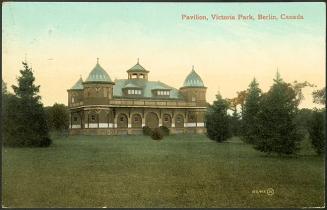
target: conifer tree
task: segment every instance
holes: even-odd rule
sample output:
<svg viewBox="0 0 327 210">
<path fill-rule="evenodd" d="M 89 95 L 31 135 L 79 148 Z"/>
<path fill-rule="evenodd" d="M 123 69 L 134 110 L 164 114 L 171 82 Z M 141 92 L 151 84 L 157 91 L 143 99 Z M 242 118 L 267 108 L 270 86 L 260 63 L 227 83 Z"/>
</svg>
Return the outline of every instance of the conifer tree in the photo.
<svg viewBox="0 0 327 210">
<path fill-rule="evenodd" d="M 228 101 L 222 98 L 222 97 L 219 93 L 216 95 L 216 99 L 213 103 L 213 105 L 208 106 L 208 110 L 206 115 L 206 119 L 207 135 L 209 138 L 218 142 L 222 142 L 227 140 L 231 135 L 229 120 L 229 116 L 228 116 L 227 112 L 229 105 Z"/>
<path fill-rule="evenodd" d="M 16 96 L 8 98 L 7 104 L 6 115 L 6 119 L 4 123 L 5 130 L 5 134 L 4 141 L 5 145 L 14 146 L 18 146 L 22 147 L 27 146 L 48 146 L 52 143 L 48 136 L 48 129 L 42 103 L 41 103 L 39 94 L 39 86 L 34 85 L 35 78 L 33 74 L 32 69 L 26 64 L 28 63 L 23 62 L 23 69 L 19 71 L 21 75 L 17 78 L 18 84 L 17 86 L 13 85 L 12 87 Z"/>
<path fill-rule="evenodd" d="M 325 123 L 325 111 L 324 109 L 322 110 L 314 110 L 309 126 L 309 133 L 311 141 L 313 147 L 317 153 L 319 155 L 323 154 L 325 149 L 325 140 L 326 136 Z"/>
<path fill-rule="evenodd" d="M 295 153 L 299 148 L 301 137 L 298 132 L 295 122 L 295 118 L 297 110 L 298 101 L 297 100 L 295 91 L 290 84 L 283 82 L 278 71 L 273 85 L 268 92 L 262 95 L 259 105 L 258 122 L 259 133 L 258 137 L 254 142 L 254 148 L 260 151 L 268 153 L 289 154 Z"/>
<path fill-rule="evenodd" d="M 242 134 L 244 141 L 251 144 L 254 143 L 255 139 L 257 139 L 259 134 L 258 121 L 259 103 L 261 94 L 261 90 L 255 78 L 254 78 L 250 84 L 248 89 L 247 91 L 247 95 L 245 99 L 245 100 L 242 123 Z"/>
</svg>

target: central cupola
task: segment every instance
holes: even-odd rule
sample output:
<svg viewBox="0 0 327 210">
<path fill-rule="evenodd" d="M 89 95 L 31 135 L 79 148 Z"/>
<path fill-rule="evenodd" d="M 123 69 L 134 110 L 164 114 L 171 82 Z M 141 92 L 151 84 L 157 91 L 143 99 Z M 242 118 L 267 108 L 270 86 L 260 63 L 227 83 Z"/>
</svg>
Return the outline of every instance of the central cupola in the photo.
<svg viewBox="0 0 327 210">
<path fill-rule="evenodd" d="M 148 80 L 148 75 L 149 71 L 147 70 L 139 64 L 139 58 L 137 61 L 137 64 L 133 66 L 133 67 L 128 70 L 127 71 L 128 75 L 128 79 L 141 79 Z"/>
</svg>

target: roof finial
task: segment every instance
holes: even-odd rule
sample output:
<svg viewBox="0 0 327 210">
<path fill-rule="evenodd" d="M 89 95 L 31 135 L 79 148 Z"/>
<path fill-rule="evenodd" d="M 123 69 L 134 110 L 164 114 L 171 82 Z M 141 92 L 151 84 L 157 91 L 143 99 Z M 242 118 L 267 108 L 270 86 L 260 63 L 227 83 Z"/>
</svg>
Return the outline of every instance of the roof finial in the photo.
<svg viewBox="0 0 327 210">
<path fill-rule="evenodd" d="M 139 58 L 137 58 L 137 64 L 139 64 Z"/>
<path fill-rule="evenodd" d="M 97 64 L 99 64 L 99 58 L 97 56 Z"/>
<path fill-rule="evenodd" d="M 192 69 L 194 72 L 194 65 L 192 65 Z"/>
</svg>

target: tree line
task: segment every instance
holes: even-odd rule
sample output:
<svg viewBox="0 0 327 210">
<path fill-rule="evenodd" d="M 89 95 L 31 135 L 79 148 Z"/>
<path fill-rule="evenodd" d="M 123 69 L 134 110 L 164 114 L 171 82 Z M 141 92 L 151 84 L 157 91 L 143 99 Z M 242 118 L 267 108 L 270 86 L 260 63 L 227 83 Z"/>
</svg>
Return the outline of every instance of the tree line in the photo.
<svg viewBox="0 0 327 210">
<path fill-rule="evenodd" d="M 284 154 L 294 154 L 299 150 L 300 142 L 307 133 L 310 138 L 313 147 L 319 155 L 325 151 L 325 108 L 319 109 L 299 109 L 298 107 L 303 98 L 302 89 L 306 87 L 314 87 L 314 85 L 307 82 L 298 82 L 288 83 L 283 80 L 278 72 L 273 80 L 273 84 L 267 92 L 262 92 L 256 79 L 251 82 L 247 90 L 237 92 L 237 97 L 225 100 L 219 92 L 216 98 L 212 105 L 208 105 L 205 121 L 207 129 L 207 137 L 218 142 L 223 142 L 233 136 L 240 136 L 243 141 L 252 145 L 255 149 L 269 154 L 273 153 Z M 66 134 L 69 126 L 69 116 L 67 107 L 63 104 L 55 104 L 49 107 L 44 107 L 38 94 L 40 87 L 34 84 L 35 80 L 32 68 L 30 68 L 26 62 L 23 62 L 23 67 L 17 80 L 17 86 L 11 85 L 14 93 L 10 93 L 7 89 L 6 84 L 2 80 L 2 111 L 1 116 L 2 120 L 1 127 L 4 146 L 27 147 L 35 146 L 44 147 L 51 145 L 51 133 L 57 132 L 61 135 Z M 314 103 L 325 105 L 326 99 L 326 90 L 323 88 L 312 92 Z"/>
<path fill-rule="evenodd" d="M 20 75 L 17 79 L 17 86 L 12 84 L 13 93 L 9 92 L 5 83 L 2 79 L 2 110 L 1 117 L 2 121 L 1 125 L 2 135 L 4 146 L 21 147 L 45 147 L 50 146 L 52 142 L 51 137 L 51 132 L 57 132 L 62 133 L 67 131 L 69 119 L 68 118 L 68 112 L 67 107 L 63 104 L 57 104 L 57 103 L 50 107 L 44 107 L 41 101 L 41 97 L 39 95 L 40 86 L 34 85 L 35 79 L 32 68 L 30 68 L 26 62 L 22 62 L 24 68 L 20 71 Z"/>
<path fill-rule="evenodd" d="M 311 141 L 313 147 L 318 154 L 324 153 L 325 147 L 325 108 L 319 109 L 298 109 L 300 103 L 304 98 L 302 89 L 306 87 L 314 87 L 314 85 L 308 82 L 298 82 L 288 83 L 283 80 L 278 72 L 273 80 L 273 84 L 268 91 L 264 93 L 259 87 L 259 85 L 254 77 L 247 90 L 237 92 L 237 97 L 230 99 L 224 99 L 219 92 L 215 100 L 212 105 L 208 105 L 208 110 L 206 116 L 206 120 L 207 134 L 209 138 L 218 142 L 223 142 L 233 136 L 240 136 L 244 142 L 253 145 L 254 149 L 269 154 L 273 153 L 282 154 L 295 154 L 300 148 L 300 143 L 307 133 Z M 326 90 L 323 88 L 313 92 L 313 102 L 319 104 L 325 105 L 326 99 Z M 236 109 L 240 106 L 240 112 Z M 232 114 L 228 114 L 231 110 Z"/>
</svg>

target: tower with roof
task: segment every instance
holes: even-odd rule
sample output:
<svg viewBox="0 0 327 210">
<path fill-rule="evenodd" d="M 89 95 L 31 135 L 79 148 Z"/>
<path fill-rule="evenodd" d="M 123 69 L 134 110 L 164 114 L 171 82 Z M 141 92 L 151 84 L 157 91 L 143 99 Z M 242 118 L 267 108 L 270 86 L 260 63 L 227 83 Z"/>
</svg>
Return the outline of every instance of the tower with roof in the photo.
<svg viewBox="0 0 327 210">
<path fill-rule="evenodd" d="M 103 105 L 108 104 L 110 99 L 112 99 L 113 95 L 113 87 L 114 83 L 111 79 L 107 72 L 103 69 L 99 63 L 99 59 L 97 57 L 97 62 L 94 68 L 92 69 L 87 78 L 83 83 L 84 93 L 84 105 Z"/>
<path fill-rule="evenodd" d="M 196 72 L 193 65 L 192 65 L 192 69 L 190 73 L 189 73 L 184 81 L 183 85 L 180 89 L 180 91 L 184 98 L 187 102 L 195 102 L 197 105 L 202 106 L 206 106 L 206 91 L 207 87 L 205 87 L 203 82 L 201 78 Z"/>
</svg>

